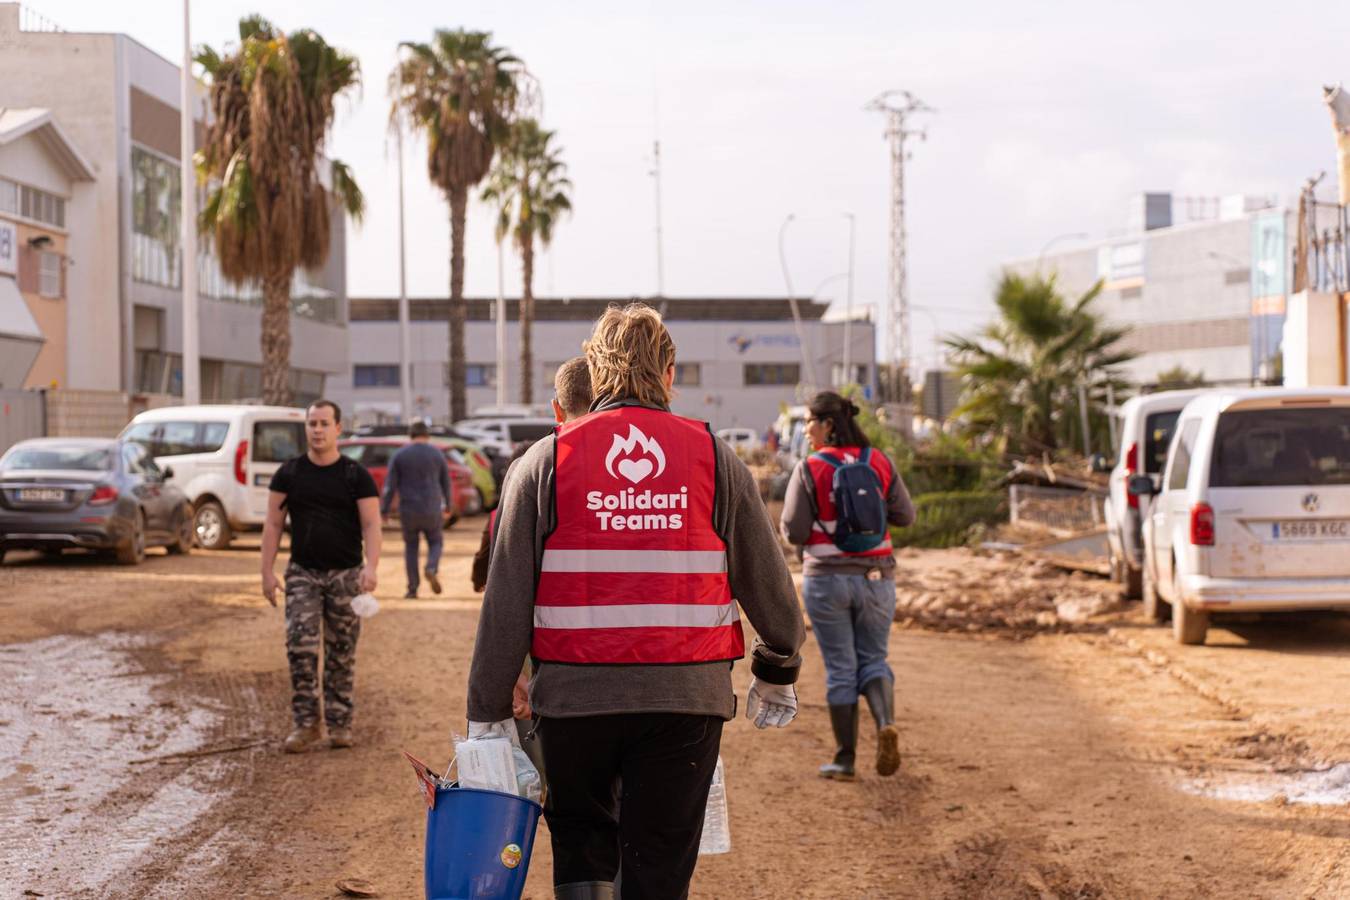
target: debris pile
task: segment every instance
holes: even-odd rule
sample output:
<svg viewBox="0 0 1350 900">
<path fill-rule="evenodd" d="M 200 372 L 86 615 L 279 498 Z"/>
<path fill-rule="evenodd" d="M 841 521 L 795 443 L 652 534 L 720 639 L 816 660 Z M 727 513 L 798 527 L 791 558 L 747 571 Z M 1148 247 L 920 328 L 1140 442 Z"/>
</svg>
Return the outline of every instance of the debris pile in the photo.
<svg viewBox="0 0 1350 900">
<path fill-rule="evenodd" d="M 1076 572 L 1066 572 L 1043 561 L 1023 557 L 1015 553 L 954 548 L 942 551 L 900 551 L 896 562 L 897 604 L 895 619 L 902 626 L 949 632 L 985 632 L 1020 639 L 1043 633 L 1103 630 L 1105 626 L 1091 619 L 1119 608 L 1118 588 L 1105 581 Z"/>
</svg>

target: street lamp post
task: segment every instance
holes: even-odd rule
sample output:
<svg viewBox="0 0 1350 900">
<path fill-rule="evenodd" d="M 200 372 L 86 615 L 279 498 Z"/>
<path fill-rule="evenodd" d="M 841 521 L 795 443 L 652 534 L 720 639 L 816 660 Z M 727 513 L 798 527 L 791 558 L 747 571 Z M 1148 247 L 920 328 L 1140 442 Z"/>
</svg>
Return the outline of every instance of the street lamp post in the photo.
<svg viewBox="0 0 1350 900">
<path fill-rule="evenodd" d="M 406 270 L 403 129 L 401 113 L 395 113 L 398 190 L 399 286 L 399 300 L 400 374 L 402 418 L 405 425 L 411 424 L 413 411 L 411 381 L 410 312 L 406 286 Z"/>
<path fill-rule="evenodd" d="M 183 319 L 182 350 L 182 383 L 184 404 L 193 405 L 201 403 L 198 303 L 196 185 L 194 169 L 195 128 L 189 0 L 183 0 L 183 63 L 180 82 L 180 104 L 181 254 Z"/>
<path fill-rule="evenodd" d="M 785 236 L 787 227 L 795 218 L 795 214 L 789 213 L 780 227 L 778 238 L 780 261 L 788 295 L 789 302 L 794 321 L 794 327 L 799 343 L 799 348 L 805 370 L 803 374 L 807 376 L 813 388 L 819 386 L 815 372 L 814 361 L 808 351 L 798 304 L 794 293 L 785 251 Z"/>
<path fill-rule="evenodd" d="M 843 214 L 849 220 L 849 252 L 848 283 L 845 310 L 845 319 L 843 337 L 843 350 L 842 359 L 846 385 L 852 381 L 851 354 L 851 336 L 852 308 L 854 289 L 854 273 L 856 218 L 850 211 Z"/>
</svg>

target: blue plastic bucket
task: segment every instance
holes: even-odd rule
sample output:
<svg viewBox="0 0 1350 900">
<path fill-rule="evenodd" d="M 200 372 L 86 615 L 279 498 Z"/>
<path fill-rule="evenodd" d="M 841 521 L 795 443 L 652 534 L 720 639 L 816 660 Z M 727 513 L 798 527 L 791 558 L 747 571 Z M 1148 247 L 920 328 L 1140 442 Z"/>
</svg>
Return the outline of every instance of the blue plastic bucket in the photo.
<svg viewBox="0 0 1350 900">
<path fill-rule="evenodd" d="M 452 787 L 436 789 L 435 807 L 428 811 L 424 874 L 427 900 L 469 900 L 475 898 L 518 900 L 524 888 L 538 820 L 543 808 L 539 804 L 515 795 L 485 790 Z"/>
</svg>

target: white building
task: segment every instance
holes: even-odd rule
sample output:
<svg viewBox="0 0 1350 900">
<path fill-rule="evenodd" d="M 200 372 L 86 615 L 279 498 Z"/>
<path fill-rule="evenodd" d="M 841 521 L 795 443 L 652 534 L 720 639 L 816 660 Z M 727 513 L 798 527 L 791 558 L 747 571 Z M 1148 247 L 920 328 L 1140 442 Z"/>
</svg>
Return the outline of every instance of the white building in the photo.
<svg viewBox="0 0 1350 900">
<path fill-rule="evenodd" d="M 667 298 L 647 301 L 661 311 L 677 348 L 675 412 L 723 427 L 738 425 L 765 430 L 778 414 L 781 405 L 801 402 L 811 390 L 788 300 L 779 298 Z M 398 300 L 388 298 L 353 298 L 350 302 L 351 374 L 332 377 L 329 392 L 360 424 L 400 419 Z M 552 381 L 558 365 L 579 354 L 598 316 L 612 303 L 628 303 L 632 298 L 536 299 L 534 399 L 547 405 L 553 394 Z M 875 330 L 872 321 L 856 317 L 849 327 L 851 379 L 843 369 L 844 322 L 824 320 L 828 304 L 799 300 L 807 353 L 819 380 L 830 386 L 855 381 L 870 394 L 875 384 Z M 414 414 L 444 423 L 448 413 L 448 301 L 441 299 L 411 300 L 411 362 Z M 466 337 L 468 406 L 471 410 L 496 404 L 495 326 L 490 299 L 469 299 Z M 507 301 L 508 401 L 519 400 L 518 300 Z"/>
<path fill-rule="evenodd" d="M 66 321 L 63 387 L 148 393 L 181 393 L 181 256 L 179 244 L 180 69 L 125 34 L 65 33 L 35 19 L 15 3 L 0 3 L 0 108 L 38 109 L 58 123 L 66 140 L 92 172 L 93 181 L 66 194 L 51 192 L 62 201 L 63 223 L 27 218 L 28 224 L 53 227 L 70 239 L 64 260 Z M 208 403 L 260 395 L 261 292 L 225 283 L 205 240 L 198 260 L 202 397 Z M 298 399 L 320 395 L 328 375 L 347 371 L 344 228 L 333 227 L 330 259 L 322 271 L 297 275 L 293 292 L 291 382 Z M 22 173 L 6 172 L 7 159 L 0 157 L 0 180 L 33 188 Z"/>
<path fill-rule="evenodd" d="M 1121 236 L 1098 240 L 1036 258 L 1005 262 L 1006 269 L 1024 274 L 1055 273 L 1062 293 L 1072 301 L 1101 279 L 1105 288 L 1092 307 L 1113 324 L 1131 326 L 1126 343 L 1141 355 L 1127 367 L 1130 377 L 1142 384 L 1155 383 L 1158 373 L 1177 366 L 1202 374 L 1212 383 L 1243 384 L 1277 379 L 1286 302 L 1289 291 L 1290 256 L 1297 228 L 1296 212 L 1275 206 L 1273 201 L 1242 196 L 1194 199 L 1173 198 L 1170 194 L 1144 194 L 1136 200 L 1130 228 Z"/>
</svg>

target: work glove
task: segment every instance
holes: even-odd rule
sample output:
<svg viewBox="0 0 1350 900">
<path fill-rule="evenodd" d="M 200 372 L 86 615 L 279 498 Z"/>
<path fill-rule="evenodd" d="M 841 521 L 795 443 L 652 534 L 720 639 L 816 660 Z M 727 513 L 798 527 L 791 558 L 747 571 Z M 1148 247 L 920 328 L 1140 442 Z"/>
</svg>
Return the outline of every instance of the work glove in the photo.
<svg viewBox="0 0 1350 900">
<path fill-rule="evenodd" d="M 520 748 L 518 733 L 512 719 L 508 719 L 492 723 L 468 722 L 468 740 L 496 738 L 507 738 L 515 747 Z"/>
<path fill-rule="evenodd" d="M 752 677 L 748 694 L 746 708 L 746 718 L 752 720 L 757 728 L 778 727 L 785 727 L 796 717 L 798 706 L 794 685 L 777 685 L 764 682 Z"/>
</svg>

